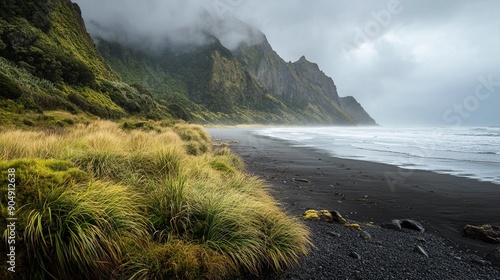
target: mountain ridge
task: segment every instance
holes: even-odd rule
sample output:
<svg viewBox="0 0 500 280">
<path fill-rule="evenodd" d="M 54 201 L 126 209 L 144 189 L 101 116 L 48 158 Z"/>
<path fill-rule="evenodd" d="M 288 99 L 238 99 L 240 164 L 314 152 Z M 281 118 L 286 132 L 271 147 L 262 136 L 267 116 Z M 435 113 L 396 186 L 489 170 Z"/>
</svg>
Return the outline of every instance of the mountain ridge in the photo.
<svg viewBox="0 0 500 280">
<path fill-rule="evenodd" d="M 238 122 L 293 123 L 303 124 L 307 123 L 345 125 L 354 125 L 357 121 L 340 104 L 336 87 L 332 79 L 323 72 L 316 63 L 309 62 L 303 57 L 293 63 L 287 63 L 274 51 L 263 33 L 252 28 L 253 27 L 239 27 L 244 30 L 252 30 L 252 44 L 242 43 L 232 51 L 224 47 L 219 39 L 214 36 L 212 42 L 194 50 L 184 51 L 173 51 L 167 48 L 162 55 L 148 55 L 147 51 L 136 50 L 115 42 L 108 42 L 100 37 L 97 41 L 101 43 L 98 46 L 106 60 L 125 76 L 132 72 L 135 66 L 131 64 L 127 67 L 123 60 L 117 59 L 117 54 L 110 49 L 110 45 L 118 46 L 120 52 L 132 57 L 131 61 L 140 61 L 141 68 L 155 69 L 155 76 L 163 77 L 168 76 L 180 83 L 188 86 L 176 93 L 185 97 L 196 106 L 200 106 L 218 114 L 222 114 Z M 191 61 L 197 59 L 197 65 L 187 65 L 185 61 Z M 156 56 L 154 65 L 150 64 L 152 56 Z M 158 84 L 148 87 L 154 92 Z M 205 65 L 204 69 L 196 68 L 201 64 Z M 184 58 L 180 66 L 178 57 Z M 206 80 L 205 85 L 200 85 L 200 81 Z M 195 87 L 189 85 L 194 83 Z"/>
</svg>

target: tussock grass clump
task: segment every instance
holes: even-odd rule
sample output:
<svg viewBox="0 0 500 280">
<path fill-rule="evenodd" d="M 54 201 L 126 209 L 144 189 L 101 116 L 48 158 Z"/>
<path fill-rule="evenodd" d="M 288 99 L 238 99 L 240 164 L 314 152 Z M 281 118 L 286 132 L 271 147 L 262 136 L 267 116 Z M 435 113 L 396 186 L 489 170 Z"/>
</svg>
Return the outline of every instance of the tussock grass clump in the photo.
<svg viewBox="0 0 500 280">
<path fill-rule="evenodd" d="M 178 124 L 173 127 L 174 131 L 179 135 L 182 140 L 186 142 L 184 146 L 188 154 L 193 155 L 200 155 L 208 152 L 211 148 L 211 140 L 210 136 L 201 126 L 195 125 Z"/>
<path fill-rule="evenodd" d="M 133 265 L 128 265 L 126 270 L 130 271 L 130 279 L 224 279 L 224 276 L 234 274 L 233 268 L 229 264 L 230 262 L 227 257 L 216 252 L 204 245 L 190 243 L 180 240 L 172 240 L 163 244 L 155 243 L 151 243 L 147 245 L 140 255 L 134 255 Z"/>
<path fill-rule="evenodd" d="M 23 240 L 18 252 L 20 268 L 24 276 L 43 278 L 86 278 L 183 279 L 222 279 L 244 273 L 258 274 L 268 270 L 280 271 L 297 263 L 300 257 L 306 253 L 311 244 L 308 231 L 302 223 L 282 211 L 276 201 L 269 195 L 263 182 L 244 173 L 242 161 L 227 148 L 219 148 L 213 151 L 210 136 L 199 126 L 180 124 L 171 127 L 159 126 L 154 130 L 130 129 L 124 130 L 116 123 L 100 121 L 86 125 L 78 124 L 56 131 L 42 131 L 31 132 L 12 130 L 0 133 L 0 183 L 6 186 L 7 168 L 16 168 L 19 210 L 19 233 Z M 2 220 L 7 217 L 5 190 L 0 190 Z M 0 252 L 0 266 L 4 265 L 5 252 Z"/>
<path fill-rule="evenodd" d="M 85 187 L 63 189 L 57 188 L 43 195 L 41 201 L 34 205 L 27 218 L 24 236 L 29 257 L 31 266 L 32 275 L 58 275 L 58 278 L 73 279 L 96 279 L 109 278 L 124 258 L 121 249 L 126 238 L 143 239 L 148 237 L 147 220 L 140 213 L 140 206 L 135 195 L 124 187 L 102 183 L 93 183 Z"/>
<path fill-rule="evenodd" d="M 153 183 L 149 190 L 150 195 L 149 204 L 151 215 L 150 219 L 152 222 L 155 228 L 168 236 L 179 236 L 186 232 L 190 225 L 191 222 L 189 218 L 190 210 L 190 206 L 188 202 L 188 195 L 186 191 L 184 178 L 178 178 L 177 180 L 173 179 L 169 179 L 163 182 Z"/>
</svg>

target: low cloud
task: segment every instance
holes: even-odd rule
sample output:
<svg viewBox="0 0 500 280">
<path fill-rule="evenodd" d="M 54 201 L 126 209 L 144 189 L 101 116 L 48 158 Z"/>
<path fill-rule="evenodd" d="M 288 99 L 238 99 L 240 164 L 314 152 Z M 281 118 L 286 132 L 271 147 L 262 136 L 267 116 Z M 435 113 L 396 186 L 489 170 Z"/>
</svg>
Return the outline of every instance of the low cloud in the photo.
<svg viewBox="0 0 500 280">
<path fill-rule="evenodd" d="M 156 51 L 166 48 L 181 48 L 202 45 L 213 42 L 214 37 L 219 39 L 224 46 L 230 49 L 234 49 L 242 42 L 257 43 L 263 36 L 256 30 L 248 27 L 227 12 L 227 6 L 219 6 L 214 2 L 198 0 L 180 1 L 148 0 L 141 1 L 133 0 L 76 0 L 82 10 L 84 19 L 91 35 L 97 40 L 102 39 L 127 45 L 132 47 Z"/>
</svg>

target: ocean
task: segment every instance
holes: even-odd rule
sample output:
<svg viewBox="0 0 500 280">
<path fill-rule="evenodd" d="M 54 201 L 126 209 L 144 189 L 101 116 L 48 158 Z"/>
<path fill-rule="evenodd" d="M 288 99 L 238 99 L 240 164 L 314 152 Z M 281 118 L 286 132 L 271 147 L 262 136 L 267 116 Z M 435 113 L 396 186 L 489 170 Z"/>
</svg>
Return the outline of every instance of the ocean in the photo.
<svg viewBox="0 0 500 280">
<path fill-rule="evenodd" d="M 407 128 L 375 127 L 278 127 L 256 129 L 253 134 L 286 140 L 293 146 L 309 147 L 326 151 L 335 157 L 362 160 L 383 163 L 394 165 L 407 169 L 417 169 L 426 170 L 500 184 L 500 127 L 469 127 L 447 128 L 443 127 Z"/>
</svg>

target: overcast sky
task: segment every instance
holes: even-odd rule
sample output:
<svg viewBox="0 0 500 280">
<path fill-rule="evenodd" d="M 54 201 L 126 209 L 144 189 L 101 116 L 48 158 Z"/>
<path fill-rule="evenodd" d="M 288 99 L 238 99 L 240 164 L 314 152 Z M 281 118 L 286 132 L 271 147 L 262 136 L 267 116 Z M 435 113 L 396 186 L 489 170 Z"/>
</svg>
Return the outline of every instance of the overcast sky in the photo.
<svg viewBox="0 0 500 280">
<path fill-rule="evenodd" d="M 321 69 L 335 81 L 340 96 L 353 95 L 381 125 L 500 125 L 500 16 L 500 1 L 492 0 L 475 1 L 471 0 L 351 0 L 347 1 L 319 0 L 312 1 L 296 0 L 183 0 L 78 0 L 89 29 L 93 36 L 106 34 L 120 40 L 133 40 L 143 33 L 145 37 L 161 33 L 189 42 L 198 37 L 197 27 L 204 26 L 199 16 L 203 8 L 222 18 L 234 16 L 257 27 L 264 32 L 274 49 L 287 61 L 296 61 L 304 54 L 309 61 L 318 63 Z M 121 28 L 119 34 L 99 29 L 95 23 L 104 26 L 116 25 Z M 236 35 L 232 34 L 229 41 L 233 43 Z M 145 42 L 144 38 L 138 38 L 136 42 Z"/>
</svg>

